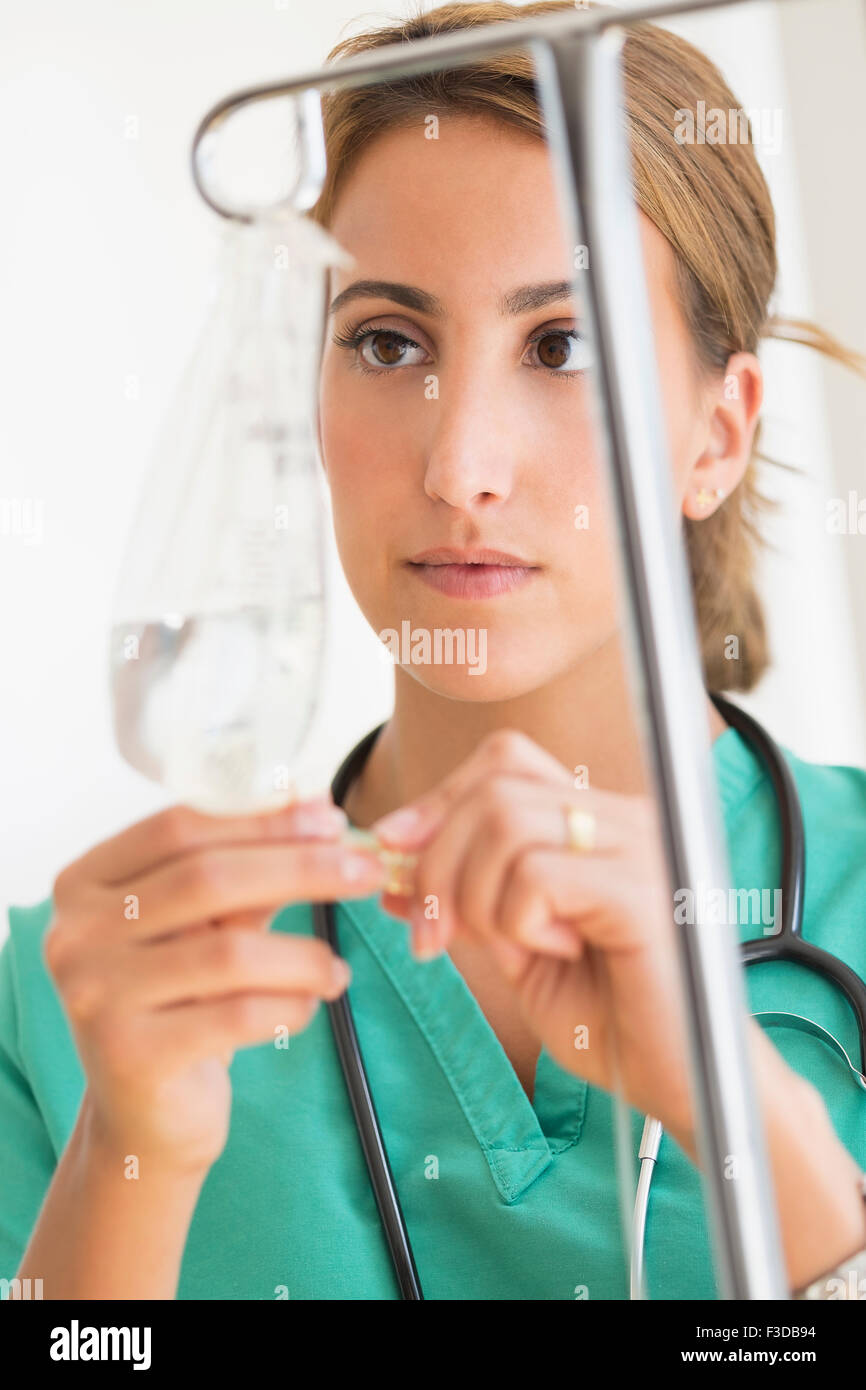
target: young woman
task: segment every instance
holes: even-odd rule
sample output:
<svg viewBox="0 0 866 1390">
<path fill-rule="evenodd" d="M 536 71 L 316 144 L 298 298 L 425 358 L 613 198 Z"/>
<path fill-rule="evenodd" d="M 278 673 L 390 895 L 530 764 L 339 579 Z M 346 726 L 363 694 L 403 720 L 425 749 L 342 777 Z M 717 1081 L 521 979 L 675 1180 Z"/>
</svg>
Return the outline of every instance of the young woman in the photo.
<svg viewBox="0 0 866 1390">
<path fill-rule="evenodd" d="M 44 904 L 13 911 L 0 977 L 0 1275 L 42 1278 L 44 1298 L 395 1298 L 397 1290 L 322 1000 L 339 997 L 348 975 L 311 927 L 311 902 L 336 899 L 340 947 L 351 973 L 349 998 L 426 1298 L 627 1299 L 628 1273 L 615 1175 L 611 1059 L 616 1056 L 637 1144 L 645 1111 L 665 1126 L 647 1226 L 647 1288 L 654 1299 L 718 1296 L 702 1201 L 667 882 L 625 663 L 612 530 L 592 421 L 587 349 L 528 57 L 511 53 L 468 67 L 327 97 L 328 179 L 313 214 L 356 259 L 333 279 L 321 366 L 320 437 L 342 567 L 373 630 L 484 631 L 486 666 L 405 661 L 395 667 L 394 714 L 353 760 L 342 812 L 321 800 L 264 817 L 214 821 L 176 806 L 122 832 L 63 869 Z M 707 690 L 751 690 L 768 664 L 761 607 L 752 583 L 762 376 L 755 350 L 771 330 L 855 360 L 819 330 L 768 316 L 776 270 L 773 209 L 751 144 L 680 144 L 675 111 L 739 105 L 707 57 L 663 29 L 643 24 L 630 33 L 624 55 L 638 207 L 677 501 L 688 545 Z M 866 1211 L 858 1184 L 866 1156 L 866 1101 L 828 1049 L 799 1033 L 769 1035 L 748 1020 L 790 1286 L 797 1291 L 866 1246 Z M 809 854 L 803 934 L 866 973 L 866 771 L 804 763 L 786 750 L 803 801 Z M 772 890 L 780 883 L 776 802 L 762 766 L 707 698 L 704 705 L 736 886 Z M 857 1043 L 834 990 L 808 973 L 774 963 L 747 975 L 751 1008 L 801 1011 Z M 573 7 L 563 4 L 454 4 L 339 44 L 332 58 L 480 23 Z M 387 892 L 376 856 L 340 846 L 345 819 L 418 856 L 413 897 Z M 576 809 L 592 837 L 569 840 Z"/>
</svg>

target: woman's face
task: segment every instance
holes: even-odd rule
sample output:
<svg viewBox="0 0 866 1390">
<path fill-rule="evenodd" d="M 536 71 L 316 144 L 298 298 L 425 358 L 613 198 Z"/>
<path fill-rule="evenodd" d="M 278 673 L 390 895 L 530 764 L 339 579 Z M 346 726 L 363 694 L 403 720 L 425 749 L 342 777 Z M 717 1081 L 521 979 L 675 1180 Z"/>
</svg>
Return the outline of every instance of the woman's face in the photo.
<svg viewBox="0 0 866 1390">
<path fill-rule="evenodd" d="M 566 244 L 549 155 L 542 141 L 484 118 L 460 116 L 439 120 L 439 139 L 425 139 L 425 125 L 390 131 L 368 145 L 341 189 L 330 231 L 357 263 L 331 274 L 330 302 L 359 281 L 391 281 L 392 289 L 345 300 L 327 320 L 320 381 L 320 446 L 331 494 L 337 545 L 349 586 L 375 633 L 394 630 L 485 630 L 485 678 L 473 680 L 469 664 L 414 663 L 404 668 L 430 690 L 464 700 L 512 699 L 555 679 L 605 642 L 620 627 L 613 519 L 608 506 L 579 306 L 570 295 L 575 249 Z M 736 428 L 738 407 L 717 409 L 721 387 L 703 384 L 673 290 L 674 252 L 652 223 L 639 215 L 678 508 L 700 517 L 694 498 L 698 486 L 732 488 L 747 463 L 750 431 Z M 412 563 L 418 553 L 439 547 L 492 549 L 517 557 L 532 569 L 470 570 Z M 354 349 L 334 342 L 376 329 Z M 558 284 L 548 302 L 524 290 Z M 396 285 L 411 287 L 410 303 L 399 301 Z"/>
</svg>

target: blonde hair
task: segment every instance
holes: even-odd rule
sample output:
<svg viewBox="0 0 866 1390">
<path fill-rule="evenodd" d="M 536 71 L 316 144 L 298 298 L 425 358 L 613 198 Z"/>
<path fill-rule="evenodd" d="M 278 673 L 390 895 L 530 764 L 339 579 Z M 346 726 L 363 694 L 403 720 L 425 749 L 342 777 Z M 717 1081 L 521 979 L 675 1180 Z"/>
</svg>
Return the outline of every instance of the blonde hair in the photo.
<svg viewBox="0 0 866 1390">
<path fill-rule="evenodd" d="M 623 71 L 636 203 L 669 242 L 674 250 L 678 299 L 703 372 L 717 375 L 736 351 L 755 353 L 762 338 L 773 337 L 806 345 L 866 376 L 866 361 L 809 321 L 768 314 L 777 273 L 774 211 L 744 112 L 739 117 L 750 138 L 724 143 L 681 143 L 675 137 L 678 110 L 696 110 L 698 100 L 727 112 L 741 108 L 715 65 L 698 49 L 670 31 L 644 21 L 628 28 L 623 51 Z M 342 183 L 361 151 L 376 135 L 441 111 L 488 116 L 545 139 L 532 60 L 527 52 L 515 51 L 482 58 L 465 66 L 322 94 L 328 176 L 310 217 L 329 227 Z M 779 506 L 758 489 L 758 460 L 788 468 L 757 450 L 762 426 L 758 420 L 749 464 L 740 483 L 706 520 L 683 519 L 706 688 L 710 690 L 748 690 L 755 686 L 770 662 L 763 606 L 753 583 L 757 546 L 765 544 L 759 525 L 761 513 Z M 542 0 L 518 6 L 503 0 L 482 0 L 478 3 L 447 3 L 342 40 L 329 52 L 328 64 L 370 50 L 485 24 L 574 9 L 573 0 Z M 739 661 L 726 660 L 725 643 L 730 633 L 739 637 Z M 614 7 L 591 4 L 587 8 L 615 12 Z"/>
</svg>

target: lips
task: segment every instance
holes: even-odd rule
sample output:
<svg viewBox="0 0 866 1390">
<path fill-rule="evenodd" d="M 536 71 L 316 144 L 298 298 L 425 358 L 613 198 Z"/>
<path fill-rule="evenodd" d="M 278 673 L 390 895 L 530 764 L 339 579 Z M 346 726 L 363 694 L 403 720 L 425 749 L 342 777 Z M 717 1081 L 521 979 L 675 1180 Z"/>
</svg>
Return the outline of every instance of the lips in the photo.
<svg viewBox="0 0 866 1390">
<path fill-rule="evenodd" d="M 439 559 L 427 562 L 410 562 L 408 570 L 426 585 L 452 598 L 462 600 L 485 600 L 509 593 L 534 579 L 540 572 L 538 567 L 522 565 L 515 562 L 515 557 L 508 556 L 507 562 L 485 563 L 480 561 L 458 562 Z"/>
<path fill-rule="evenodd" d="M 502 551 L 486 548 L 478 548 L 462 550 L 451 547 L 437 547 L 420 552 L 411 558 L 408 563 L 430 565 L 482 565 L 527 568 L 536 568 L 533 564 L 523 557 Z"/>
</svg>

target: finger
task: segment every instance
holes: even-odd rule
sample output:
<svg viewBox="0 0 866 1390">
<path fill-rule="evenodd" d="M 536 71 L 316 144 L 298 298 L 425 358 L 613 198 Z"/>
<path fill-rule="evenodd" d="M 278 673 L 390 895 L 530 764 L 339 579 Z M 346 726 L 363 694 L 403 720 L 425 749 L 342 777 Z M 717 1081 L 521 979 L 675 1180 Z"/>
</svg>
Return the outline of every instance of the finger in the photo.
<svg viewBox="0 0 866 1390">
<path fill-rule="evenodd" d="M 317 797 L 293 803 L 276 811 L 257 815 L 221 817 L 210 816 L 183 805 L 174 805 L 130 826 L 94 847 L 63 870 L 58 881 L 116 884 L 185 852 L 212 844 L 289 838 L 313 833 L 338 834 L 348 821 L 344 812 L 335 807 L 329 791 Z"/>
<path fill-rule="evenodd" d="M 443 821 L 427 845 L 419 851 L 414 874 L 414 909 L 433 898 L 436 904 L 436 924 L 429 949 L 441 952 L 459 929 L 477 931 L 489 936 L 495 928 L 485 906 L 493 908 L 501 890 L 501 881 L 508 862 L 524 840 L 532 838 L 533 809 L 538 813 L 540 784 L 513 776 L 501 775 L 471 789 L 460 802 L 452 806 L 448 818 Z M 545 784 L 542 817 L 549 824 L 550 784 Z"/>
<path fill-rule="evenodd" d="M 403 894 L 397 894 L 384 891 L 379 895 L 379 902 L 383 911 L 389 915 L 409 921 L 412 899 Z"/>
<path fill-rule="evenodd" d="M 544 886 L 536 877 L 537 870 L 521 867 L 530 857 L 531 852 L 520 858 L 508 875 L 501 899 L 498 917 L 499 931 L 503 938 L 536 953 L 575 961 L 580 958 L 583 948 L 580 933 L 583 918 L 556 919 Z"/>
<path fill-rule="evenodd" d="M 504 774 L 489 780 L 458 804 L 427 846 L 418 853 L 415 879 L 418 901 L 435 894 L 438 908 L 435 950 L 446 949 L 458 928 L 489 937 L 495 930 L 496 908 L 513 859 L 532 847 L 566 846 L 568 838 L 567 811 L 573 806 L 588 809 L 604 800 L 588 792 L 562 792 L 557 786 Z M 598 853 L 610 853 L 616 848 L 620 837 L 599 812 L 596 822 L 596 844 Z"/>
<path fill-rule="evenodd" d="M 573 788 L 572 776 L 556 759 L 519 731 L 507 729 L 499 729 L 485 737 L 472 754 L 428 793 L 376 822 L 371 828 L 385 843 L 409 847 L 423 844 L 449 814 L 452 807 L 474 787 L 496 774 L 511 774 L 557 783 L 566 788 Z"/>
<path fill-rule="evenodd" d="M 180 927 L 180 934 L 189 935 L 197 933 L 215 932 L 230 928 L 235 928 L 256 931 L 266 931 L 281 909 L 270 906 L 264 909 L 244 910 L 205 919 Z M 149 941 L 171 939 L 170 934 L 155 938 L 148 938 Z"/>
<path fill-rule="evenodd" d="M 638 915 L 630 909 L 630 866 L 624 859 L 594 858 L 591 853 L 579 854 L 549 850 L 531 849 L 512 862 L 496 912 L 499 931 L 508 939 L 533 948 L 557 953 L 557 940 L 561 942 L 565 954 L 569 940 L 578 937 L 585 944 L 609 951 L 648 945 L 641 917 L 652 918 L 656 908 L 642 888 L 647 913 Z"/>
<path fill-rule="evenodd" d="M 102 889 L 98 916 L 103 923 L 114 909 L 120 926 L 135 940 L 156 936 L 187 924 L 236 912 L 270 908 L 272 914 L 291 902 L 338 900 L 342 898 L 368 896 L 383 884 L 386 874 L 374 851 L 348 850 L 340 845 L 311 840 L 306 842 L 289 841 L 279 846 L 213 846 L 176 858 L 123 885 L 121 897 L 118 890 Z M 112 908 L 111 892 L 118 892 L 117 909 Z"/>
<path fill-rule="evenodd" d="M 215 934 L 177 937 L 157 944 L 145 943 L 136 953 L 134 974 L 123 987 L 124 1006 L 134 1009 L 156 1009 L 196 999 L 238 993 L 273 993 L 296 992 L 333 1000 L 347 987 L 349 967 L 326 942 L 315 938 L 278 934 L 256 935 L 243 930 L 227 929 Z"/>
<path fill-rule="evenodd" d="M 622 834 L 600 809 L 605 799 L 589 792 L 563 794 L 549 784 L 505 777 L 496 779 L 480 794 L 488 801 L 474 834 L 458 827 L 465 849 L 458 870 L 453 899 L 446 902 L 445 923 L 441 944 L 445 949 L 455 922 L 472 927 L 474 931 L 489 936 L 495 929 L 497 910 L 507 876 L 515 859 L 532 848 L 551 848 L 570 852 L 567 812 L 573 808 L 591 812 L 595 818 L 594 853 L 608 855 L 621 849 Z M 435 843 L 446 837 L 444 829 Z"/>
<path fill-rule="evenodd" d="M 307 1027 L 319 1009 L 320 1000 L 314 996 L 297 993 L 275 994 L 254 994 L 246 993 L 219 1000 L 186 1004 L 163 1010 L 151 1016 L 156 1022 L 148 1032 L 148 1059 L 157 1071 L 170 1063 L 186 1066 L 193 1062 L 219 1056 L 228 1064 L 234 1051 L 240 1047 L 271 1041 L 275 1044 L 286 1034 L 297 1034 Z"/>
<path fill-rule="evenodd" d="M 533 958 L 532 951 L 500 936 L 493 936 L 489 943 L 491 954 L 505 977 L 514 986 L 519 986 Z"/>
</svg>

